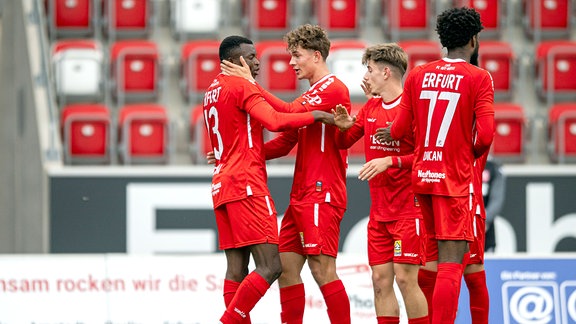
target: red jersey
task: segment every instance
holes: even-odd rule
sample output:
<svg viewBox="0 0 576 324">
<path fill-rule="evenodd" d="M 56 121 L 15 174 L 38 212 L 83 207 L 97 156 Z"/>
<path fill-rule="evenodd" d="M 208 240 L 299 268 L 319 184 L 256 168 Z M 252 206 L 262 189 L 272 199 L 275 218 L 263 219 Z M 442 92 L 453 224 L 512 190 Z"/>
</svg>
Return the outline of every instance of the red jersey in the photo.
<svg viewBox="0 0 576 324">
<path fill-rule="evenodd" d="M 286 132 L 266 143 L 265 148 L 267 160 L 286 155 L 294 145 L 298 144 L 293 184 L 291 192 L 291 204 L 313 203 L 326 202 L 338 207 L 345 208 L 347 203 L 346 186 L 347 151 L 339 149 L 335 141 L 336 132 L 340 132 L 336 126 L 319 123 L 315 123 L 295 131 Z M 307 91 L 291 103 L 284 102 L 263 89 L 263 95 L 275 109 L 285 112 L 299 112 L 315 110 L 321 110 L 329 112 L 338 104 L 344 105 L 350 113 L 351 109 L 350 98 L 348 88 L 337 78 L 333 74 L 329 74 L 318 81 Z"/>
<path fill-rule="evenodd" d="M 267 185 L 267 176 L 263 146 L 263 127 L 273 130 L 281 130 L 308 125 L 314 122 L 314 118 L 311 113 L 291 114 L 284 114 L 276 112 L 272 107 L 268 105 L 255 85 L 243 78 L 219 74 L 212 83 L 205 94 L 203 105 L 205 123 L 216 159 L 215 167 L 212 181 L 212 195 L 215 208 L 228 202 L 243 199 L 249 196 L 265 196 L 270 195 Z"/>
<path fill-rule="evenodd" d="M 379 142 L 374 136 L 378 128 L 384 128 L 395 119 L 398 112 L 398 107 L 402 97 L 400 96 L 391 102 L 383 102 L 382 97 L 375 97 L 367 101 L 358 114 L 355 124 L 347 131 L 338 133 L 337 142 L 341 147 L 348 148 L 363 136 L 366 161 L 389 156 L 400 157 L 402 164 L 398 167 L 391 167 L 374 177 L 369 183 L 372 204 L 371 205 L 370 217 L 375 220 L 385 222 L 397 220 L 404 218 L 423 218 L 416 201 L 411 184 L 411 171 L 414 149 L 413 135 L 405 136 L 399 140 L 393 140 L 389 142 Z"/>
<path fill-rule="evenodd" d="M 446 58 L 413 68 L 406 79 L 401 106 L 401 111 L 391 129 L 392 138 L 399 138 L 404 133 L 415 130 L 415 157 L 412 178 L 415 193 L 451 196 L 467 196 L 470 192 L 474 159 L 481 156 L 489 147 L 494 137 L 494 115 L 493 102 L 494 94 L 492 78 L 487 71 L 470 64 L 461 59 L 451 59 Z M 414 129 L 411 125 L 414 120 Z"/>
</svg>

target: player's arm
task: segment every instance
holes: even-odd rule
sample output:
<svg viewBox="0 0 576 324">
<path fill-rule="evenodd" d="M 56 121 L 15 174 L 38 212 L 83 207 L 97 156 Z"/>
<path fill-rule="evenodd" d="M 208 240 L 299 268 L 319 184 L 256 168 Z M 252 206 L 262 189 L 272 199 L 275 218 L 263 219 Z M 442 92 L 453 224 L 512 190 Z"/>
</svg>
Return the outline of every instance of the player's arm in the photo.
<svg viewBox="0 0 576 324">
<path fill-rule="evenodd" d="M 306 112 L 308 110 L 306 105 L 301 104 L 302 100 L 297 99 L 291 103 L 287 103 L 266 90 L 258 84 L 252 76 L 250 70 L 243 57 L 240 57 L 241 66 L 225 60 L 221 61 L 221 69 L 224 74 L 242 77 L 254 83 L 258 88 L 262 95 L 271 106 L 278 111 L 287 113 Z"/>
<path fill-rule="evenodd" d="M 414 158 L 414 153 L 406 155 L 400 156 L 388 156 L 386 157 L 373 159 L 365 163 L 360 170 L 358 178 L 363 181 L 366 180 L 368 181 L 372 179 L 377 175 L 385 171 L 389 168 L 411 169 Z"/>
<path fill-rule="evenodd" d="M 474 144 L 474 154 L 475 158 L 481 157 L 484 153 L 488 151 L 493 140 L 495 131 L 494 120 L 494 109 L 493 105 L 494 97 L 494 93 L 492 85 L 492 81 L 489 74 L 486 75 L 478 89 L 477 98 L 475 106 L 476 128 L 476 136 Z"/>
<path fill-rule="evenodd" d="M 315 111 L 300 113 L 281 113 L 274 110 L 265 100 L 261 100 L 250 106 L 246 111 L 257 120 L 267 129 L 271 131 L 283 131 L 289 129 L 297 128 L 309 125 L 317 121 L 329 124 L 334 124 L 334 117 L 332 114 L 322 111 Z"/>
<path fill-rule="evenodd" d="M 283 132 L 270 141 L 268 141 L 264 144 L 264 148 L 266 160 L 274 159 L 288 155 L 298 142 L 298 129 L 294 129 Z"/>
</svg>

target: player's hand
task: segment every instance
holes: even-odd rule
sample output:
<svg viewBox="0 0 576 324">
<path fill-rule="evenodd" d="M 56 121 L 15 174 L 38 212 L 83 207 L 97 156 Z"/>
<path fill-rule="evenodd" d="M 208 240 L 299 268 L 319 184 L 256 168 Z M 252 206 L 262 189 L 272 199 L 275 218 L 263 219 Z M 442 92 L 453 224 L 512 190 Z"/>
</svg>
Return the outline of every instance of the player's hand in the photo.
<svg viewBox="0 0 576 324">
<path fill-rule="evenodd" d="M 378 128 L 374 136 L 379 142 L 388 142 L 393 140 L 393 138 L 391 136 L 391 131 L 390 131 L 392 124 L 391 122 L 387 122 L 388 126 L 385 128 Z"/>
<path fill-rule="evenodd" d="M 367 99 L 371 99 L 373 97 L 373 93 L 371 91 L 371 87 L 367 81 L 363 79 L 361 85 L 360 85 Z"/>
<path fill-rule="evenodd" d="M 374 159 L 369 161 L 363 165 L 359 172 L 358 180 L 359 179 L 363 181 L 367 180 L 368 181 L 372 179 L 377 175 L 383 172 L 389 168 L 392 164 L 392 159 L 389 155 L 388 157 Z"/>
<path fill-rule="evenodd" d="M 251 81 L 256 81 L 252 76 L 250 69 L 248 65 L 242 56 L 240 56 L 241 65 L 238 65 L 226 60 L 222 60 L 220 66 L 223 74 L 227 75 L 243 77 Z"/>
<path fill-rule="evenodd" d="M 333 114 L 324 111 L 318 110 L 312 110 L 311 112 L 314 117 L 315 121 L 318 121 L 327 124 L 334 125 L 335 123 L 335 119 Z"/>
<path fill-rule="evenodd" d="M 211 151 L 206 154 L 206 155 L 207 164 L 215 164 L 216 162 L 216 160 L 214 152 Z"/>
<path fill-rule="evenodd" d="M 332 111 L 334 118 L 335 125 L 341 130 L 339 131 L 344 131 L 352 127 L 356 121 L 356 117 L 354 115 L 353 117 L 349 115 L 347 110 L 345 106 L 338 104 Z"/>
</svg>

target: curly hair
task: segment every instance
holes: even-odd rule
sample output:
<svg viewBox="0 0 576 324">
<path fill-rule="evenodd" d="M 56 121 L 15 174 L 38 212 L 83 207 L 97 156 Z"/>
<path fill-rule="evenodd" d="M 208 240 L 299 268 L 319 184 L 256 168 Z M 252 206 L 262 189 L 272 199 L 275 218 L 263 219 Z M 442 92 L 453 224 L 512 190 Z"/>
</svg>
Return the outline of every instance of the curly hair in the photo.
<svg viewBox="0 0 576 324">
<path fill-rule="evenodd" d="M 319 51 L 324 60 L 326 60 L 329 54 L 330 44 L 326 31 L 318 25 L 304 24 L 289 32 L 284 37 L 284 41 L 287 41 L 287 49 L 291 52 L 295 50 L 299 46 L 304 49 L 316 51 Z"/>
<path fill-rule="evenodd" d="M 437 18 L 437 23 L 436 30 L 439 36 L 442 46 L 448 49 L 452 49 L 464 46 L 476 35 L 484 28 L 481 23 L 480 14 L 473 8 L 462 7 L 448 9 L 441 13 Z"/>
<path fill-rule="evenodd" d="M 398 44 L 394 43 L 385 43 L 376 45 L 366 48 L 362 58 L 362 64 L 367 65 L 370 60 L 374 61 L 375 63 L 382 64 L 388 64 L 395 68 L 399 74 L 400 77 L 402 77 L 406 71 L 408 62 L 408 55 Z"/>
</svg>

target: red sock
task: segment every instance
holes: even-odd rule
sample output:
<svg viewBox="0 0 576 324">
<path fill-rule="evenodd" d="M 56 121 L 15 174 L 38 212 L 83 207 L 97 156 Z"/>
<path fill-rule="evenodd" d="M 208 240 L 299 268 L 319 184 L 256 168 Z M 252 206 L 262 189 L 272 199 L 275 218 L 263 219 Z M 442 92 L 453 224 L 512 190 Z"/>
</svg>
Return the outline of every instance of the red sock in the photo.
<svg viewBox="0 0 576 324">
<path fill-rule="evenodd" d="M 442 324 L 446 323 L 453 324 L 455 320 L 458 303 L 459 294 L 462 277 L 462 265 L 459 263 L 439 263 L 436 283 L 434 291 L 433 301 L 434 315 L 433 313 L 432 323 L 437 324 Z"/>
<path fill-rule="evenodd" d="M 423 269 L 419 269 L 418 276 L 418 283 L 427 301 L 428 309 L 428 316 L 430 321 L 432 318 L 432 311 L 433 309 L 432 304 L 435 284 L 436 282 L 437 272 L 427 270 Z"/>
<path fill-rule="evenodd" d="M 236 293 L 226 310 L 220 321 L 224 324 L 233 323 L 242 323 L 247 317 L 249 313 L 270 287 L 267 281 L 256 272 L 252 271 L 248 276 L 246 276 L 238 288 Z"/>
<path fill-rule="evenodd" d="M 241 283 L 230 280 L 224 279 L 223 295 L 226 308 L 230 304 L 236 293 Z M 249 314 L 246 314 L 246 319 L 241 323 L 246 324 L 252 323 L 251 322 Z"/>
<path fill-rule="evenodd" d="M 281 316 L 281 322 L 284 324 L 302 324 L 304 314 L 305 304 L 305 288 L 303 283 L 294 285 L 281 288 L 280 287 Z"/>
<path fill-rule="evenodd" d="M 399 317 L 391 316 L 378 316 L 377 319 L 377 324 L 399 324 L 400 322 Z"/>
<path fill-rule="evenodd" d="M 430 322 L 429 316 L 425 316 L 423 317 L 408 319 L 408 324 L 429 324 Z"/>
<path fill-rule="evenodd" d="M 489 296 L 486 283 L 486 274 L 484 270 L 478 272 L 467 274 L 464 277 L 467 286 L 470 294 L 470 307 L 472 322 L 474 324 L 487 324 L 489 316 Z"/>
<path fill-rule="evenodd" d="M 344 286 L 341 280 L 335 280 L 320 287 L 323 296 L 327 306 L 327 311 L 331 324 L 348 324 L 351 322 L 350 313 L 350 302 Z"/>
</svg>

